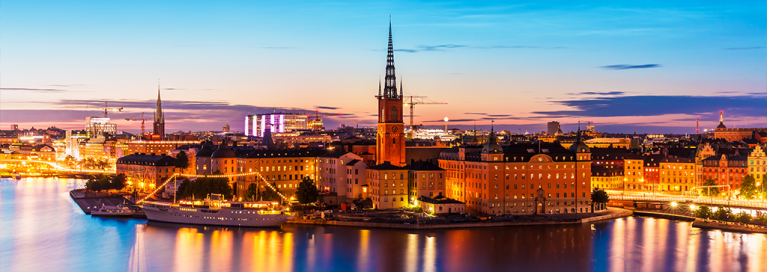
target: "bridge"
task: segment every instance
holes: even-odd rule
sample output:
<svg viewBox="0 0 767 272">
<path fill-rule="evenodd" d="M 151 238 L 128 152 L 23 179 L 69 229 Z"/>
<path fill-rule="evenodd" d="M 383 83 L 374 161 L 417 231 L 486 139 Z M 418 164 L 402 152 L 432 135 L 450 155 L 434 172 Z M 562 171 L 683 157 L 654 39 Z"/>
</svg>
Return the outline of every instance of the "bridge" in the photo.
<svg viewBox="0 0 767 272">
<path fill-rule="evenodd" d="M 110 175 L 115 174 L 115 171 L 100 170 L 88 169 L 75 169 L 64 167 L 60 165 L 55 162 L 38 160 L 11 159 L 0 159 L 0 163 L 5 162 L 21 163 L 34 164 L 36 163 L 41 164 L 45 164 L 51 166 L 55 170 L 57 174 L 64 174 L 62 175 L 71 174 L 103 174 Z"/>
<path fill-rule="evenodd" d="M 763 200 L 732 200 L 715 198 L 684 196 L 666 196 L 668 195 L 654 196 L 609 194 L 610 200 L 644 202 L 656 202 L 654 203 L 663 202 L 668 203 L 672 202 L 683 203 L 688 202 L 700 205 L 726 206 L 742 208 L 763 209 L 767 210 L 767 203 Z"/>
</svg>

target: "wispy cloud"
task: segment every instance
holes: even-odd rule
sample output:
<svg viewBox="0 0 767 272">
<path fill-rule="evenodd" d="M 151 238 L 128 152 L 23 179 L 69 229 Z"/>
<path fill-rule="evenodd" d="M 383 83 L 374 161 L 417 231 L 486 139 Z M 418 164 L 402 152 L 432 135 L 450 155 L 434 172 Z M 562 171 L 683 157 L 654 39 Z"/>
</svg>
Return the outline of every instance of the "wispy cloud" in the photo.
<svg viewBox="0 0 767 272">
<path fill-rule="evenodd" d="M 53 93 L 68 92 L 68 90 L 60 89 L 50 89 L 30 88 L 0 88 L 0 90 L 7 91 L 25 91 L 34 92 L 49 93 Z"/>
<path fill-rule="evenodd" d="M 450 49 L 466 47 L 466 45 L 447 44 L 443 44 L 441 45 L 425 45 L 417 46 L 417 49 L 397 49 L 394 51 L 396 51 L 411 53 L 429 51 L 444 51 L 444 49 Z"/>
<path fill-rule="evenodd" d="M 568 95 L 622 95 L 626 92 L 617 91 L 614 91 L 610 92 L 590 92 L 572 93 L 568 93 Z"/>
<path fill-rule="evenodd" d="M 318 106 L 316 107 L 320 109 L 335 110 L 340 109 L 339 107 L 323 106 Z"/>
<path fill-rule="evenodd" d="M 633 65 L 622 64 L 618 65 L 614 65 L 602 66 L 601 68 L 613 70 L 618 70 L 637 69 L 656 68 L 663 67 L 659 64 L 653 64 Z"/>
<path fill-rule="evenodd" d="M 550 111 L 539 111 L 534 113 L 550 117 L 561 116 L 608 117 L 645 116 L 656 116 L 668 114 L 697 114 L 701 115 L 716 114 L 720 110 L 724 110 L 732 116 L 746 116 L 763 118 L 765 114 L 765 98 L 753 95 L 742 95 L 740 96 L 622 96 L 590 98 L 577 100 L 557 101 L 551 102 L 574 108 L 573 110 Z"/>
<path fill-rule="evenodd" d="M 751 50 L 764 49 L 767 47 L 761 46 L 755 46 L 751 47 L 733 47 L 725 48 L 725 50 Z"/>
<path fill-rule="evenodd" d="M 298 49 L 297 47 L 281 46 L 260 46 L 256 48 L 265 49 L 283 50 L 288 49 Z"/>
</svg>

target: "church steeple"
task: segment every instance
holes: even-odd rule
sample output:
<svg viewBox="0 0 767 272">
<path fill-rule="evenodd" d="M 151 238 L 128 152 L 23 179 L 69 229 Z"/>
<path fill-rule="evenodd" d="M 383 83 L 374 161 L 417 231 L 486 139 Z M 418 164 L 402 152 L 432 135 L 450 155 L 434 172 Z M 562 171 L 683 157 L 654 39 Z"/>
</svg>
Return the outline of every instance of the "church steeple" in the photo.
<svg viewBox="0 0 767 272">
<path fill-rule="evenodd" d="M 164 123 L 165 125 L 164 118 L 164 113 L 163 113 L 161 105 L 160 88 L 159 81 L 158 83 L 158 94 L 156 108 L 154 115 L 153 130 L 153 134 L 158 135 L 162 138 L 163 136 L 164 138 Z"/>
<path fill-rule="evenodd" d="M 723 123 L 723 111 L 720 111 L 720 123 L 717 127 L 717 129 L 726 129 L 726 127 Z"/>
<path fill-rule="evenodd" d="M 388 49 L 387 57 L 386 74 L 385 81 L 384 96 L 396 99 L 398 95 L 397 92 L 395 70 L 394 59 L 393 46 L 392 33 L 391 22 L 390 18 L 389 30 Z"/>
</svg>

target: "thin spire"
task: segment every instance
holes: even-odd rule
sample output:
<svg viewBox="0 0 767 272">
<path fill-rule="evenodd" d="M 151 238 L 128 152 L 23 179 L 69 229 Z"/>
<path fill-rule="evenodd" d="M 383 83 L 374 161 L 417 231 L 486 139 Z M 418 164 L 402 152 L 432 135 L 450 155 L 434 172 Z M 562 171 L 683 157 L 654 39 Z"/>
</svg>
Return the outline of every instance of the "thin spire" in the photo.
<svg viewBox="0 0 767 272">
<path fill-rule="evenodd" d="M 397 92 L 396 81 L 394 59 L 392 34 L 391 19 L 390 15 L 389 34 L 388 44 L 387 59 L 386 72 L 384 90 L 384 96 L 391 98 L 397 98 Z"/>
<path fill-rule="evenodd" d="M 723 111 L 720 110 L 720 123 L 723 123 Z"/>
<path fill-rule="evenodd" d="M 400 97 L 403 97 L 403 81 L 404 81 L 402 76 L 401 75 L 400 82 Z"/>
<path fill-rule="evenodd" d="M 379 75 L 379 85 L 378 96 L 380 99 L 381 95 L 381 89 L 382 91 L 381 85 L 382 87 L 381 82 L 381 78 Z"/>
</svg>

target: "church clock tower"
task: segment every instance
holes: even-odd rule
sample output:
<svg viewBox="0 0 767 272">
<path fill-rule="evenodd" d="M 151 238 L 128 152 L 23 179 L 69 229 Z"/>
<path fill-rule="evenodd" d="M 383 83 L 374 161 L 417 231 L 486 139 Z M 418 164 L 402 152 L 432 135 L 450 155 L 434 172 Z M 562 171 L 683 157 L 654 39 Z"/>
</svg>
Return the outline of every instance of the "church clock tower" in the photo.
<svg viewBox="0 0 767 272">
<path fill-rule="evenodd" d="M 403 116 L 403 101 L 401 89 L 399 95 L 397 91 L 395 72 L 391 25 L 390 21 L 386 71 L 385 84 L 382 94 L 381 89 L 381 84 L 379 81 L 379 92 L 376 97 L 378 101 L 377 147 L 376 160 L 376 164 L 380 164 L 387 162 L 393 165 L 402 167 L 406 165 L 405 152 L 405 140 Z"/>
</svg>

